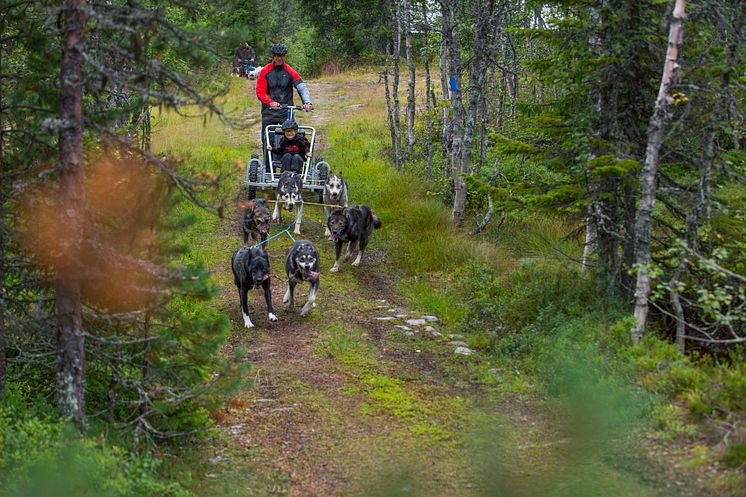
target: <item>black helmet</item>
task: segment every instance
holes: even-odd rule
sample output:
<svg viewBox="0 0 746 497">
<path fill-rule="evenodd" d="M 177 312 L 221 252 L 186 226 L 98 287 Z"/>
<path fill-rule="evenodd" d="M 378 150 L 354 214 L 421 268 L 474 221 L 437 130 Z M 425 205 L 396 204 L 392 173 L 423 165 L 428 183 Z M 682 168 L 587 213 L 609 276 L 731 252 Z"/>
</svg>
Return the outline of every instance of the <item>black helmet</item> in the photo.
<svg viewBox="0 0 746 497">
<path fill-rule="evenodd" d="M 286 45 L 283 43 L 276 43 L 278 44 L 274 44 L 271 48 L 271 53 L 274 55 L 286 55 L 288 51 Z"/>
<path fill-rule="evenodd" d="M 282 130 L 283 132 L 287 130 L 298 130 L 298 126 L 296 122 L 293 120 L 289 120 L 289 119 L 285 121 L 284 121 L 282 125 Z"/>
</svg>

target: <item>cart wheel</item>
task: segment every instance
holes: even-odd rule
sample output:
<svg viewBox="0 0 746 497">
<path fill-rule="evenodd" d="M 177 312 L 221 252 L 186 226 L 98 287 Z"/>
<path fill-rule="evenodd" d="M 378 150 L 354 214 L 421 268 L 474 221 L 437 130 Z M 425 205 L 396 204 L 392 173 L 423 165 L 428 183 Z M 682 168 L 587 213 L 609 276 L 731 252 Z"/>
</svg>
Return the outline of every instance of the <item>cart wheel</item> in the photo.
<svg viewBox="0 0 746 497">
<path fill-rule="evenodd" d="M 260 163 L 256 160 L 258 156 L 254 154 L 249 164 L 249 182 L 258 182 L 259 169 Z M 248 186 L 248 200 L 253 200 L 256 196 L 257 186 Z"/>
<path fill-rule="evenodd" d="M 323 164 L 318 164 L 324 160 L 319 158 L 317 162 L 317 173 L 316 177 L 318 181 L 322 188 L 319 194 L 319 203 L 324 203 L 323 196 L 324 191 L 323 187 L 326 181 L 328 174 L 327 166 Z"/>
</svg>

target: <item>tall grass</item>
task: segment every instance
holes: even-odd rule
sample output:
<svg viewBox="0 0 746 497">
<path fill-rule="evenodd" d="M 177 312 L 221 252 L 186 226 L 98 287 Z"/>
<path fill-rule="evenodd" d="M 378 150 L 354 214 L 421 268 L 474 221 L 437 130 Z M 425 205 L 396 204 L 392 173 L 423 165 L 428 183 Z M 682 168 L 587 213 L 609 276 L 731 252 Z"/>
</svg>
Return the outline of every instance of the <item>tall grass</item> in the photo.
<svg viewBox="0 0 746 497">
<path fill-rule="evenodd" d="M 390 163 L 387 155 L 390 145 L 386 129 L 380 119 L 363 116 L 355 119 L 343 126 L 331 128 L 329 135 L 329 151 L 325 154 L 333 170 L 342 170 L 350 185 L 352 202 L 369 204 L 383 222 L 384 228 L 373 240 L 373 247 L 387 245 L 389 255 L 406 274 L 451 273 L 458 274 L 458 269 L 469 261 L 476 259 L 505 270 L 514 266 L 513 258 L 496 245 L 467 238 L 462 232 L 453 226 L 448 209 L 440 202 L 427 196 L 428 183 L 409 173 L 398 173 Z"/>
</svg>

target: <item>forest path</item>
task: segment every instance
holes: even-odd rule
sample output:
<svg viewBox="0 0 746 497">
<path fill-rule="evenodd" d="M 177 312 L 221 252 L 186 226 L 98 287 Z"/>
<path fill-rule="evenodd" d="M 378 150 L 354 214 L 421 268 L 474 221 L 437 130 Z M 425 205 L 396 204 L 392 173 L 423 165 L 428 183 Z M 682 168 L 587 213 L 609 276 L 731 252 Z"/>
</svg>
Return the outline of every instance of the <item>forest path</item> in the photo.
<svg viewBox="0 0 746 497">
<path fill-rule="evenodd" d="M 519 371 L 493 369 L 487 359 L 454 355 L 455 339 L 439 322 L 429 323 L 443 337 L 404 321 L 422 316 L 397 289 L 399 276 L 387 255 L 398 247 L 377 245 L 376 234 L 360 268 L 343 262 L 340 273 L 330 273 L 335 248 L 324 238 L 322 226 L 303 224 L 301 237 L 313 241 L 322 256 L 318 305 L 303 319 L 297 314 L 307 295 L 307 284 L 296 287 L 296 311 L 289 311 L 281 301 L 285 291 L 284 256 L 292 241 L 285 235 L 269 243 L 273 302 L 279 322 L 269 323 L 261 294 L 252 290 L 248 302 L 255 329 L 244 328 L 229 263 L 231 252 L 241 245 L 240 204 L 246 192 L 236 184 L 234 205 L 226 210 L 227 216 L 190 242 L 212 252 L 207 262 L 223 292 L 216 305 L 232 319 L 233 331 L 226 358 L 245 350 L 241 358 L 251 364 L 250 378 L 254 383 L 214 415 L 228 443 L 207 447 L 209 461 L 196 486 L 210 488 L 214 495 L 222 483 L 243 495 L 271 496 L 414 495 L 445 496 L 510 495 L 615 495 L 644 496 L 671 495 L 654 483 L 642 481 L 620 465 L 610 468 L 601 461 L 579 457 L 545 399 L 514 385 L 526 381 Z M 327 131 L 361 112 L 386 120 L 381 87 L 375 74 L 359 73 L 328 77 L 307 82 L 317 110 L 298 116 L 320 132 L 316 156 L 323 155 Z M 251 82 L 246 86 L 236 80 L 229 98 L 243 111 L 244 130 L 213 126 L 200 131 L 198 123 L 180 123 L 170 146 L 191 147 L 195 139 L 238 155 L 244 165 L 252 151 L 259 151 L 259 109 Z M 323 208 L 306 205 L 303 220 L 323 224 Z M 599 476 L 605 479 L 603 494 L 579 491 Z M 332 164 L 333 170 L 354 168 L 354 164 Z M 355 184 L 350 185 L 350 203 L 356 203 Z M 589 470 L 588 466 L 604 465 L 602 471 Z"/>
<path fill-rule="evenodd" d="M 453 384 L 442 370 L 438 359 L 426 351 L 396 345 L 407 336 L 391 322 L 375 318 L 399 315 L 419 317 L 396 291 L 396 276 L 386 262 L 387 248 L 370 249 L 357 269 L 344 262 L 339 273 L 329 273 L 334 257 L 334 246 L 324 238 L 322 227 L 304 223 L 302 237 L 315 243 L 322 257 L 320 288 L 317 305 L 309 315 L 301 319 L 297 311 L 307 298 L 307 284 L 296 288 L 296 311 L 288 311 L 281 300 L 285 291 L 284 254 L 292 241 L 285 235 L 271 242 L 268 251 L 271 257 L 273 302 L 279 322 L 268 322 L 264 302 L 258 291 L 249 296 L 254 329 L 244 329 L 228 265 L 213 270 L 226 286 L 222 301 L 235 327 L 228 354 L 240 347 L 246 349 L 254 385 L 242 397 L 229 402 L 220 425 L 235 446 L 246 449 L 257 495 L 323 496 L 350 495 L 403 465 L 425 483 L 430 495 L 470 495 L 475 484 L 462 444 L 462 436 L 472 423 L 471 393 Z M 317 110 L 297 117 L 318 129 L 316 156 L 322 156 L 326 143 L 325 127 L 342 124 L 356 112 L 364 111 L 379 88 L 369 75 L 359 80 L 312 81 L 308 82 Z M 218 228 L 220 234 L 240 238 L 240 208 Z M 258 146 L 259 122 L 249 116 L 250 129 L 235 132 L 239 142 L 242 135 Z M 303 222 L 324 223 L 323 208 L 316 206 L 305 206 Z M 350 185 L 352 203 L 356 202 L 354 185 Z M 251 108 L 246 115 L 255 115 L 259 108 Z M 403 327 L 402 317 L 394 321 Z"/>
</svg>

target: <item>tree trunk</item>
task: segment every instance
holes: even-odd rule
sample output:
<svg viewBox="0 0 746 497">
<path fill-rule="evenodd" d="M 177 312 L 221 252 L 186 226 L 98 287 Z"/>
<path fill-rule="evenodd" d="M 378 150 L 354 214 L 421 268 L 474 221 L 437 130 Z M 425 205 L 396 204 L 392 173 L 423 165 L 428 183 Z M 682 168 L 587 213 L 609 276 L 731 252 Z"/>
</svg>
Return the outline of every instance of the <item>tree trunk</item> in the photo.
<svg viewBox="0 0 746 497">
<path fill-rule="evenodd" d="M 632 290 L 634 283 L 634 277 L 631 272 L 635 263 L 635 241 L 634 237 L 635 227 L 636 204 L 637 192 L 635 188 L 625 182 L 623 189 L 623 212 L 622 212 L 625 234 L 624 238 L 621 242 L 622 248 L 622 259 L 621 264 L 624 269 L 620 274 L 620 286 L 625 295 L 631 296 Z"/>
<path fill-rule="evenodd" d="M 686 322 L 683 307 L 681 304 L 680 295 L 678 287 L 679 281 L 685 270 L 686 266 L 686 258 L 685 251 L 682 252 L 679 263 L 670 284 L 671 288 L 670 299 L 676 319 L 676 343 L 681 353 L 684 354 L 686 350 Z"/>
<path fill-rule="evenodd" d="M 460 45 L 457 30 L 459 20 L 457 6 L 454 1 L 441 1 L 442 12 L 443 34 L 447 49 L 448 66 L 450 89 L 450 105 L 451 121 L 449 130 L 451 147 L 450 162 L 450 168 L 454 183 L 454 207 L 452 211 L 452 219 L 460 223 L 463 219 L 463 206 L 465 202 L 466 186 L 464 179 L 459 173 L 461 165 L 462 137 L 464 109 L 461 94 L 461 85 L 462 67 Z M 460 205 L 461 209 L 456 208 Z"/>
<path fill-rule="evenodd" d="M 476 124 L 480 105 L 483 101 L 482 95 L 485 83 L 486 61 L 488 60 L 489 38 L 493 8 L 493 0 L 481 0 L 477 2 L 475 10 L 478 18 L 474 44 L 474 55 L 472 59 L 472 65 L 469 71 L 469 95 L 468 108 L 466 113 L 463 131 L 463 138 L 460 157 L 453 157 L 458 160 L 458 164 L 454 163 L 454 178 L 455 182 L 452 218 L 459 222 L 463 220 L 464 216 L 467 187 L 464 177 L 470 173 L 471 154 L 473 145 Z"/>
<path fill-rule="evenodd" d="M 586 268 L 590 267 L 590 256 L 596 251 L 597 239 L 597 226 L 596 221 L 598 218 L 598 214 L 596 210 L 598 206 L 597 202 L 593 201 L 588 204 L 585 229 L 585 238 L 582 259 L 582 265 Z"/>
<path fill-rule="evenodd" d="M 516 49 L 512 35 L 508 34 L 508 39 L 510 43 L 511 61 L 511 69 L 512 73 L 510 76 L 510 95 L 511 99 L 510 108 L 510 115 L 511 119 L 515 119 L 516 115 L 516 106 L 519 95 L 519 88 L 518 65 Z"/>
<path fill-rule="evenodd" d="M 390 43 L 387 47 L 387 56 L 386 65 L 383 71 L 383 78 L 385 89 L 385 96 L 387 108 L 387 113 L 389 128 L 391 139 L 391 153 L 392 163 L 396 166 L 397 162 L 396 133 L 393 112 L 393 104 L 389 87 L 388 67 L 389 61 L 388 53 L 390 50 Z"/>
<path fill-rule="evenodd" d="M 393 78 L 392 85 L 393 107 L 393 118 L 394 122 L 396 158 L 395 163 L 397 170 L 401 170 L 403 159 L 401 152 L 401 132 L 400 115 L 399 90 L 400 69 L 401 47 L 401 12 L 399 0 L 394 0 L 395 4 L 394 19 L 395 26 L 393 45 Z"/>
<path fill-rule="evenodd" d="M 439 54 L 440 68 L 441 97 L 443 116 L 443 127 L 441 133 L 441 150 L 444 160 L 450 156 L 451 140 L 450 125 L 451 120 L 449 115 L 450 109 L 449 105 L 445 105 L 445 101 L 450 99 L 450 95 L 448 83 L 448 75 L 447 71 L 448 65 L 448 38 L 445 33 L 445 26 L 442 25 L 440 50 Z M 445 170 L 448 176 L 449 170 L 447 164 Z"/>
<path fill-rule="evenodd" d="M 405 50 L 408 69 L 407 110 L 407 158 L 411 157 L 413 147 L 416 140 L 414 129 L 415 113 L 415 85 L 416 81 L 415 66 L 413 50 L 412 8 L 409 0 L 404 0 L 406 30 L 405 39 Z"/>
<path fill-rule="evenodd" d="M 602 205 L 596 200 L 591 200 L 588 206 L 585 221 L 585 238 L 582 263 L 585 268 L 590 267 L 590 257 L 598 249 L 599 227 L 600 214 L 603 210 Z M 602 95 L 598 86 L 594 85 L 589 89 L 588 100 L 592 113 L 591 132 L 597 143 L 601 127 L 597 124 L 602 114 Z M 601 53 L 601 38 L 599 32 L 601 21 L 597 8 L 591 8 L 589 13 L 590 33 L 588 40 L 588 45 L 590 52 L 597 56 Z M 590 181 L 586 180 L 586 194 L 593 199 L 596 186 Z M 592 147 L 588 153 L 588 161 L 594 159 L 597 155 L 597 151 Z"/>
<path fill-rule="evenodd" d="M 649 272 L 651 227 L 652 215 L 655 199 L 658 158 L 663 139 L 664 127 L 668 112 L 668 106 L 672 99 L 668 93 L 674 72 L 677 67 L 678 52 L 683 36 L 683 25 L 686 14 L 685 9 L 686 0 L 676 0 L 671 21 L 667 52 L 659 92 L 649 127 L 645 161 L 641 178 L 641 194 L 635 230 L 635 254 L 637 270 L 637 278 L 635 294 L 635 311 L 636 325 L 631 331 L 631 343 L 638 344 L 644 335 L 648 312 L 648 300 L 650 293 L 650 277 Z"/>
<path fill-rule="evenodd" d="M 430 71 L 430 62 L 431 56 L 429 51 L 430 33 L 430 26 L 428 18 L 427 2 L 423 2 L 422 7 L 423 24 L 424 50 L 424 62 L 426 93 L 426 113 L 425 117 L 426 123 L 426 136 L 425 140 L 427 160 L 426 174 L 428 179 L 432 179 L 433 154 L 432 119 L 431 113 L 432 109 L 431 101 L 432 83 Z"/>
<path fill-rule="evenodd" d="M 82 429 L 84 425 L 84 339 L 81 314 L 80 269 L 80 257 L 83 234 L 84 196 L 83 188 L 84 170 L 83 141 L 83 113 L 84 63 L 83 52 L 85 23 L 87 19 L 85 0 L 68 0 L 65 5 L 60 82 L 60 118 L 62 122 L 59 139 L 62 198 L 65 202 L 65 208 L 60 211 L 60 226 L 64 226 L 68 237 L 62 239 L 57 249 L 62 253 L 63 266 L 58 268 L 55 278 L 58 356 L 57 391 L 59 408 L 63 417 L 69 417 Z"/>
</svg>

